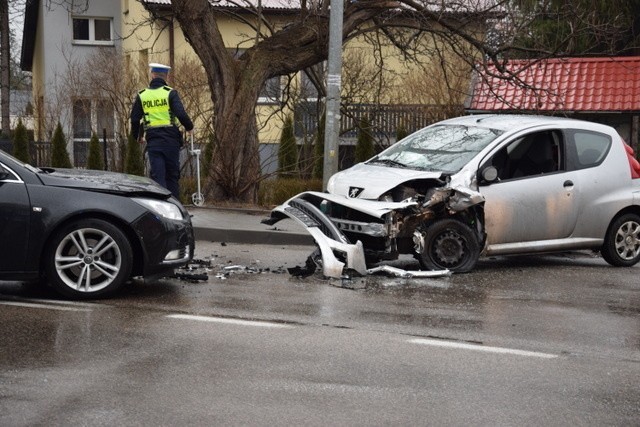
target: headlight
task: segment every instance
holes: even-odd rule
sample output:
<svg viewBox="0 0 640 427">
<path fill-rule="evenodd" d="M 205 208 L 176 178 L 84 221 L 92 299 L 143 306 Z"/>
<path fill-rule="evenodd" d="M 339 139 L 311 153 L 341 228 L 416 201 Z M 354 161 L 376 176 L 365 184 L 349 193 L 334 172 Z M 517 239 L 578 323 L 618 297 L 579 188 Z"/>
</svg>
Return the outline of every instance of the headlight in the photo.
<svg viewBox="0 0 640 427">
<path fill-rule="evenodd" d="M 134 198 L 131 199 L 143 206 L 157 214 L 165 218 L 175 220 L 182 220 L 183 216 L 179 208 L 175 205 L 171 203 L 159 200 L 142 198 Z"/>
<path fill-rule="evenodd" d="M 335 189 L 335 183 L 337 174 L 335 174 L 331 176 L 327 182 L 327 192 L 333 194 Z"/>
</svg>

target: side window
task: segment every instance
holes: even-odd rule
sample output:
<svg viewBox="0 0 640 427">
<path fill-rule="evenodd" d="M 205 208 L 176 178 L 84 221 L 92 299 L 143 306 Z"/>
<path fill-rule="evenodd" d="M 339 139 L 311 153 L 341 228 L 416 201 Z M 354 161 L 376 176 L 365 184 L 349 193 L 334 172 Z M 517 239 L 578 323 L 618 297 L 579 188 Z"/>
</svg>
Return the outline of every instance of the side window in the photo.
<svg viewBox="0 0 640 427">
<path fill-rule="evenodd" d="M 574 158 L 572 162 L 572 169 L 576 170 L 583 169 L 595 166 L 601 163 L 607 155 L 611 145 L 611 138 L 604 134 L 585 131 L 577 130 L 571 132 L 574 149 Z"/>
<path fill-rule="evenodd" d="M 554 131 L 544 131 L 530 134 L 520 137 L 505 146 L 493 155 L 485 166 L 496 166 L 499 180 L 506 180 L 556 172 L 564 169 L 563 141 L 560 132 Z"/>
</svg>

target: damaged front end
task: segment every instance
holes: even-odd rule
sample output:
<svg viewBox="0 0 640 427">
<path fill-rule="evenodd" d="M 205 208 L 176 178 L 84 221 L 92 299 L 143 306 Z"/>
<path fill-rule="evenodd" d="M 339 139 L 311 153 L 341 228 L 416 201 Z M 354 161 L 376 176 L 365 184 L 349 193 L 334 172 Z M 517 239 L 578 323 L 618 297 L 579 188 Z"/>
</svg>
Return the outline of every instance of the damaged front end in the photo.
<svg viewBox="0 0 640 427">
<path fill-rule="evenodd" d="M 429 181 L 429 185 L 422 183 L 406 183 L 385 194 L 378 200 L 367 200 L 320 192 L 302 192 L 271 211 L 271 216 L 261 222 L 271 225 L 287 217 L 291 218 L 303 226 L 314 239 L 320 251 L 320 256 L 315 261 L 322 269 L 324 276 L 334 278 L 356 275 L 363 276 L 372 272 L 367 266 L 381 261 L 397 259 L 400 254 L 413 254 L 420 262 L 423 269 L 449 271 L 457 271 L 455 263 L 446 266 L 448 259 L 456 259 L 460 254 L 477 258 L 479 249 L 484 243 L 483 210 L 484 200 L 480 194 L 464 186 L 453 186 L 452 182 L 438 186 L 441 182 Z M 461 239 L 453 232 L 445 233 L 435 243 L 429 233 L 430 226 L 443 219 L 453 219 L 472 230 Z M 430 251 L 435 251 L 435 255 L 441 254 L 442 263 L 422 262 Z M 470 233 L 474 241 L 470 244 L 463 241 Z"/>
</svg>

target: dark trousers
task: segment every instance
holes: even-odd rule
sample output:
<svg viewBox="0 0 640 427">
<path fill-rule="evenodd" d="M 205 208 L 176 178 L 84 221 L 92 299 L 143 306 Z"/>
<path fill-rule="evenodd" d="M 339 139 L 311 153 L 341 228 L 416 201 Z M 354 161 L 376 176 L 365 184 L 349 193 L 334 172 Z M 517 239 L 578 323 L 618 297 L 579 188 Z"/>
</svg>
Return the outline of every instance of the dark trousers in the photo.
<svg viewBox="0 0 640 427">
<path fill-rule="evenodd" d="M 180 148 L 176 145 L 158 145 L 156 146 L 148 146 L 147 149 L 150 165 L 150 174 L 152 179 L 162 186 L 166 188 L 179 200 L 180 196 L 179 188 L 180 166 L 179 160 Z"/>
</svg>

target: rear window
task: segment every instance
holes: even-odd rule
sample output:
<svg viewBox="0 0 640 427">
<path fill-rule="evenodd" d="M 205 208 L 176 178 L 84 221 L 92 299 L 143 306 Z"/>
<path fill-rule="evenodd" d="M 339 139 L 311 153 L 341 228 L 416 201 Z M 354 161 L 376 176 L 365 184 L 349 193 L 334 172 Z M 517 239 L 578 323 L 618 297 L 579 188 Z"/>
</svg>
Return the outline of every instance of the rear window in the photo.
<svg viewBox="0 0 640 427">
<path fill-rule="evenodd" d="M 611 146 L 611 138 L 606 135 L 592 132 L 582 131 L 574 131 L 573 136 L 576 152 L 576 156 L 575 169 L 582 169 L 595 166 L 601 163 L 606 156 Z"/>
</svg>

